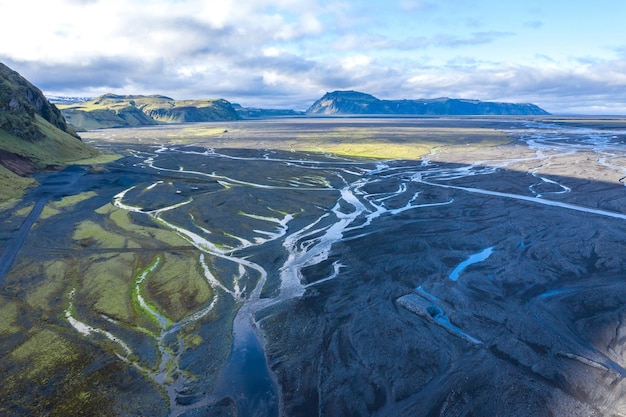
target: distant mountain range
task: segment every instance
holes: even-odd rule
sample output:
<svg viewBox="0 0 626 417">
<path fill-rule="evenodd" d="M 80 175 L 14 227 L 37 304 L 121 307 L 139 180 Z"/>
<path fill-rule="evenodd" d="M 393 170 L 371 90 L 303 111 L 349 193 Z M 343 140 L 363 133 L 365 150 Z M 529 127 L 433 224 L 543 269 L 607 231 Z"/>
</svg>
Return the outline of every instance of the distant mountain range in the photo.
<svg viewBox="0 0 626 417">
<path fill-rule="evenodd" d="M 235 110 L 243 119 L 277 117 L 303 116 L 306 114 L 304 111 L 300 111 L 289 109 L 271 109 L 248 107 L 243 107 L 236 103 L 231 104 Z"/>
<path fill-rule="evenodd" d="M 144 126 L 165 123 L 203 122 L 222 120 L 236 120 L 240 117 L 229 102 L 223 99 L 175 100 L 166 96 L 156 95 L 124 95 L 106 94 L 88 101 L 59 105 L 59 107 L 69 123 L 78 130 L 89 130 L 103 128 Z"/>
<path fill-rule="evenodd" d="M 125 95 L 107 94 L 91 99 L 76 97 L 50 97 L 49 100 L 57 104 L 70 125 L 79 131 L 103 128 L 131 127 L 169 123 L 201 122 L 261 118 L 301 116 L 377 115 L 414 116 L 445 115 L 548 115 L 549 113 L 534 104 L 524 103 L 485 102 L 477 100 L 444 98 L 407 100 L 381 100 L 369 94 L 355 91 L 336 91 L 326 94 L 312 105 L 306 112 L 288 109 L 270 109 L 247 107 L 221 99 L 177 100 L 161 95 Z"/>
<path fill-rule="evenodd" d="M 306 111 L 306 115 L 402 115 L 406 116 L 415 115 L 548 115 L 549 113 L 534 104 L 525 103 L 519 104 L 515 103 L 485 102 L 477 100 L 444 98 L 406 100 L 381 100 L 369 94 L 355 91 L 336 91 L 326 94 L 318 100 Z"/>
<path fill-rule="evenodd" d="M 37 170 L 63 165 L 69 162 L 95 156 L 98 152 L 83 143 L 74 129 L 83 130 L 116 127 L 128 127 L 172 123 L 236 120 L 246 118 L 297 116 L 370 115 L 546 115 L 550 113 L 533 104 L 500 103 L 448 98 L 409 100 L 381 100 L 369 94 L 353 91 L 338 91 L 327 93 L 313 104 L 305 113 L 293 110 L 246 108 L 223 99 L 177 100 L 159 95 L 146 96 L 106 94 L 93 100 L 76 97 L 51 97 L 49 101 L 41 91 L 13 70 L 0 63 L 0 201 L 18 195 L 20 190 L 33 182 L 28 176 Z M 61 103 L 58 109 L 51 101 Z"/>
</svg>

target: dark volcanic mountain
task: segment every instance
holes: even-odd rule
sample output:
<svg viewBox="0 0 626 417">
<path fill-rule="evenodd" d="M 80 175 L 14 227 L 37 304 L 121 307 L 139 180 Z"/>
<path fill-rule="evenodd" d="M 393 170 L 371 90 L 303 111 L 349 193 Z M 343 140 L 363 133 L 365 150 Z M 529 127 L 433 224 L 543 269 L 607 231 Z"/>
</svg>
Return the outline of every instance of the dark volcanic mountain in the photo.
<svg viewBox="0 0 626 417">
<path fill-rule="evenodd" d="M 353 91 L 336 91 L 326 94 L 311 106 L 306 113 L 310 115 L 548 115 L 549 113 L 534 104 L 521 103 L 485 102 L 477 100 L 444 98 L 430 99 L 400 100 L 381 100 L 369 94 Z"/>
</svg>

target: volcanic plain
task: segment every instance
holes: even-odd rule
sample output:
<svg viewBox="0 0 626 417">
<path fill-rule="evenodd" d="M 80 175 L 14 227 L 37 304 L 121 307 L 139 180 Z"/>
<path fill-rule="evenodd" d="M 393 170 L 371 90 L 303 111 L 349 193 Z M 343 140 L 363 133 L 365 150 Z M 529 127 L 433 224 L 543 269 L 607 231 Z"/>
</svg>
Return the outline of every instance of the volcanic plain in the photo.
<svg viewBox="0 0 626 417">
<path fill-rule="evenodd" d="M 85 143 L 120 158 L 107 164 L 74 166 L 37 176 L 39 185 L 0 211 L 0 373 L 3 383 L 0 406 L 1 415 L 200 416 L 471 416 L 626 416 L 626 287 L 623 283 L 626 267 L 626 120 L 545 117 L 470 118 L 295 118 L 235 121 L 101 130 L 80 133 Z"/>
</svg>

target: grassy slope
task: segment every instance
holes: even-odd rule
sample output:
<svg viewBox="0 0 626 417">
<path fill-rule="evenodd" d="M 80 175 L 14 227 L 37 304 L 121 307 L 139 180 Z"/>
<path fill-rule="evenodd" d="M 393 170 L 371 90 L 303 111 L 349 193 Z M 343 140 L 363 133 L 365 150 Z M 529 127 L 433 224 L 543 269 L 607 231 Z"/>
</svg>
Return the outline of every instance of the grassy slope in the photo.
<svg viewBox="0 0 626 417">
<path fill-rule="evenodd" d="M 90 147 L 74 137 L 56 128 L 39 116 L 36 116 L 35 123 L 39 130 L 46 137 L 31 142 L 12 135 L 0 129 L 0 148 L 31 160 L 36 168 L 42 169 L 48 166 L 63 165 L 68 163 L 95 157 L 99 155 L 98 151 Z M 26 187 L 36 183 L 32 178 L 23 178 L 0 166 L 0 203 L 20 196 Z"/>
<path fill-rule="evenodd" d="M 127 127 L 132 127 L 150 125 L 156 124 L 156 122 L 137 109 L 131 106 L 124 107 L 116 106 L 121 108 L 115 109 L 107 109 L 105 108 L 86 111 L 79 108 L 69 108 L 62 111 L 67 121 L 78 130 L 91 130 L 104 128 Z"/>
<path fill-rule="evenodd" d="M 129 127 L 162 123 L 173 123 L 216 120 L 232 120 L 239 117 L 227 101 L 219 99 L 177 100 L 162 96 L 122 96 L 106 95 L 83 103 L 68 105 L 59 105 L 69 123 L 79 130 L 91 130 L 100 128 L 121 127 Z"/>
<path fill-rule="evenodd" d="M 4 167 L 0 166 L 0 211 L 7 207 L 2 203 L 4 203 L 17 198 L 21 196 L 26 188 L 37 183 L 34 179 L 27 177 L 20 177 Z M 1 132 L 0 134 L 0 142 L 2 139 Z"/>
</svg>

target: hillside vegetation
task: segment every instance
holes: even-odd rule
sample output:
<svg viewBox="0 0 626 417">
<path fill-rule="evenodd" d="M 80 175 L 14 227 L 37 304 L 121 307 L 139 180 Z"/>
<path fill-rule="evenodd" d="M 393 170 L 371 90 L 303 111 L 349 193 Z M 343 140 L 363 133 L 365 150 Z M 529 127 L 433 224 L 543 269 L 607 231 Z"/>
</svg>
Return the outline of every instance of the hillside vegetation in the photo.
<svg viewBox="0 0 626 417">
<path fill-rule="evenodd" d="M 229 101 L 221 99 L 176 100 L 162 95 L 152 95 L 148 96 L 138 95 L 121 95 L 107 94 L 86 102 L 59 106 L 63 114 L 71 125 L 77 130 L 90 130 L 104 128 L 145 126 L 163 123 L 205 122 L 210 121 L 235 120 L 240 118 Z"/>
<path fill-rule="evenodd" d="M 443 98 L 432 99 L 398 100 L 381 100 L 369 94 L 353 91 L 337 91 L 327 93 L 310 107 L 306 113 L 310 115 L 402 115 L 406 116 L 413 115 L 464 115 L 548 115 L 549 113 L 534 104 L 526 103 L 485 102 L 478 100 Z"/>
<path fill-rule="evenodd" d="M 99 152 L 83 143 L 73 129 L 69 126 L 58 108 L 48 102 L 40 90 L 16 72 L 0 63 L 0 203 L 19 196 L 26 187 L 36 182 L 29 176 L 38 170 L 61 166 L 71 162 L 96 157 Z"/>
</svg>

